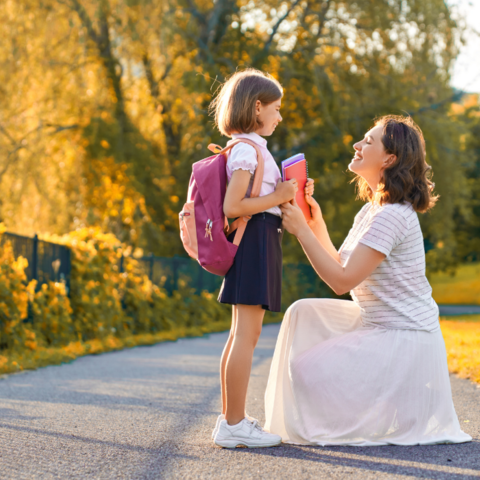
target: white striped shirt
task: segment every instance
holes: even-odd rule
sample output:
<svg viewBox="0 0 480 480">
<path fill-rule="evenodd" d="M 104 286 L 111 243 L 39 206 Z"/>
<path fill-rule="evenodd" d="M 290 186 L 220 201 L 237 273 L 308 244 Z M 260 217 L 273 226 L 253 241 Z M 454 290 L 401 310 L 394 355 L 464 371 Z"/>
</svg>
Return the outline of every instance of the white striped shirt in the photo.
<svg viewBox="0 0 480 480">
<path fill-rule="evenodd" d="M 360 243 L 383 253 L 386 257 L 370 276 L 350 292 L 353 300 L 360 307 L 363 325 L 378 325 L 388 328 L 433 331 L 439 328 L 439 312 L 438 307 L 432 297 L 432 289 L 425 275 L 425 255 L 423 238 L 417 214 L 410 203 L 400 204 L 388 204 L 381 206 L 375 203 L 367 203 L 356 216 L 352 227 L 340 250 L 341 264 L 345 265 L 353 250 Z"/>
</svg>

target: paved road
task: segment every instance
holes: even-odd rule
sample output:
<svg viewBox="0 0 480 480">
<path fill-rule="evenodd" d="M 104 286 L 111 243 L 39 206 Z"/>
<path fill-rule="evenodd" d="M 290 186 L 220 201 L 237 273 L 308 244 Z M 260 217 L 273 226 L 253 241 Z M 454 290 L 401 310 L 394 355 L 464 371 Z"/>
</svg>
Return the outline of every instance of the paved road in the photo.
<svg viewBox="0 0 480 480">
<path fill-rule="evenodd" d="M 469 315 L 476 314 L 480 314 L 480 305 L 439 305 L 439 312 L 441 316 Z"/>
<path fill-rule="evenodd" d="M 425 478 L 454 480 L 480 477 L 480 388 L 470 382 L 452 377 L 455 404 L 462 425 L 476 440 L 470 444 L 415 447 L 311 447 L 285 446 L 268 449 L 249 449 L 225 450 L 214 447 L 209 437 L 219 410 L 218 361 L 227 334 L 215 334 L 207 337 L 81 358 L 68 365 L 49 367 L 0 379 L 0 478 L 50 479 L 100 478 L 153 479 L 236 478 L 297 479 L 366 479 Z M 249 394 L 249 413 L 264 422 L 263 397 L 278 326 L 266 326 L 256 352 Z"/>
</svg>

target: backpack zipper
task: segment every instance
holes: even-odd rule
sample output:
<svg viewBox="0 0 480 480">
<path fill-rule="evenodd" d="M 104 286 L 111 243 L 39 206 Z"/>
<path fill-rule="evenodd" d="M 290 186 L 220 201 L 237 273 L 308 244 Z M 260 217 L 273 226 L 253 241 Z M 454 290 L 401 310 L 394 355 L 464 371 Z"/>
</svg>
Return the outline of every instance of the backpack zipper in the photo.
<svg viewBox="0 0 480 480">
<path fill-rule="evenodd" d="M 213 241 L 212 234 L 212 229 L 213 223 L 209 218 L 206 223 L 205 233 L 205 237 L 207 237 L 209 236 L 211 241 Z"/>
</svg>

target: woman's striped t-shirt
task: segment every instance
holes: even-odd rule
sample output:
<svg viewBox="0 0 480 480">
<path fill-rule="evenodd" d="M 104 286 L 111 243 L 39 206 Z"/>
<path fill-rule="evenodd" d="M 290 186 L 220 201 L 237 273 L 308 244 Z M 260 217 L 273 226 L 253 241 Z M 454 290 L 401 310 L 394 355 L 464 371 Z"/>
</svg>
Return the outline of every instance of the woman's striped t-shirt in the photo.
<svg viewBox="0 0 480 480">
<path fill-rule="evenodd" d="M 417 214 L 410 203 L 400 204 L 388 204 L 381 206 L 375 203 L 367 203 L 356 216 L 352 227 L 340 250 L 341 264 L 345 265 L 356 246 L 360 243 L 383 253 L 387 256 L 371 275 L 350 292 L 353 300 L 360 307 L 363 325 L 380 325 L 388 328 L 433 331 L 439 328 L 439 312 L 438 307 L 432 297 L 432 289 L 425 275 L 425 255 L 423 238 Z"/>
</svg>

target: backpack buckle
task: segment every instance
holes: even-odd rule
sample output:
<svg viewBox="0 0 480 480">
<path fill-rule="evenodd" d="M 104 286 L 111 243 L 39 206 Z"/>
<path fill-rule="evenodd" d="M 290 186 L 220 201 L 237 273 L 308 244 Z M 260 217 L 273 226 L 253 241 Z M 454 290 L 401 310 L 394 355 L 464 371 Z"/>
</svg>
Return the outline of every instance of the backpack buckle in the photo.
<svg viewBox="0 0 480 480">
<path fill-rule="evenodd" d="M 216 154 L 218 154 L 222 151 L 222 147 L 218 145 L 212 143 L 210 144 L 209 144 L 207 148 L 211 151 Z"/>
</svg>

